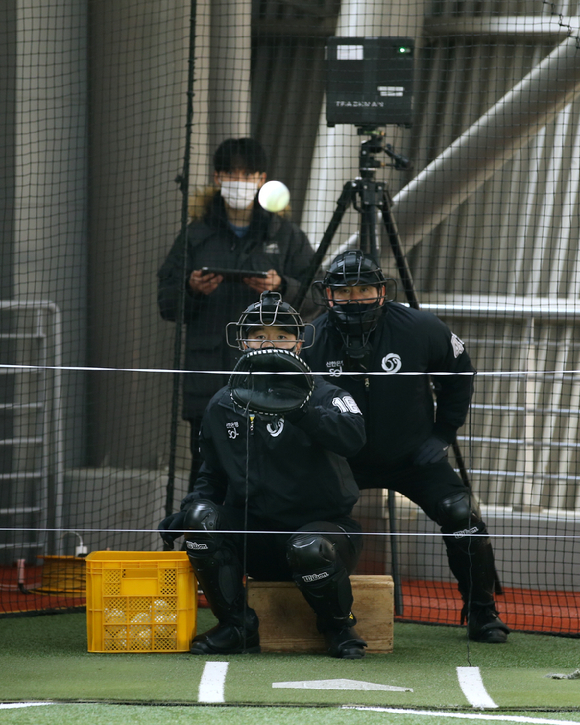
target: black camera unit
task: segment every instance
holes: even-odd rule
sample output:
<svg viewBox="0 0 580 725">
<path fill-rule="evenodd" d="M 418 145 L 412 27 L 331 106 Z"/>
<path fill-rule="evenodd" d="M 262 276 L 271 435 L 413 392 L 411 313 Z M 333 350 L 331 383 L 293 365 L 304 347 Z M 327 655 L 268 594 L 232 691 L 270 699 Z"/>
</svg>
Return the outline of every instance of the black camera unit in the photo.
<svg viewBox="0 0 580 725">
<path fill-rule="evenodd" d="M 406 37 L 329 37 L 327 44 L 327 68 L 326 113 L 327 125 L 347 124 L 365 127 L 383 126 L 392 124 L 409 126 L 412 122 L 413 90 L 414 39 Z"/>
</svg>

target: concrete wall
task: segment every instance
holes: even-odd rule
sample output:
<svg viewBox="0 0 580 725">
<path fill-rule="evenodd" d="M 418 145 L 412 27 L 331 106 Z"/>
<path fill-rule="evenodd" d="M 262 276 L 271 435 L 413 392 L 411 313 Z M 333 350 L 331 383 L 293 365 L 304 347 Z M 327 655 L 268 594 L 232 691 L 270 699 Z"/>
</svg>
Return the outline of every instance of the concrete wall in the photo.
<svg viewBox="0 0 580 725">
<path fill-rule="evenodd" d="M 162 472 L 143 470 L 122 470 L 103 467 L 96 469 L 89 468 L 68 470 L 65 475 L 63 525 L 67 529 L 78 532 L 89 551 L 112 550 L 161 551 L 163 542 L 156 530 L 159 523 L 165 516 L 164 511 L 166 478 Z M 180 501 L 187 492 L 188 476 L 176 476 L 175 485 L 176 500 Z M 72 555 L 79 539 L 69 533 L 63 540 L 63 554 Z M 175 547 L 180 547 L 180 540 Z"/>
<path fill-rule="evenodd" d="M 173 326 L 160 320 L 156 304 L 156 272 L 180 228 L 181 196 L 174 181 L 183 164 L 190 2 L 149 0 L 135 5 L 107 0 L 91 2 L 90 26 L 91 64 L 90 166 L 91 170 L 89 276 L 89 358 L 92 365 L 119 368 L 171 368 L 173 357 Z M 166 447 L 171 395 L 171 376 L 108 372 L 91 375 L 90 418 L 90 463 L 134 468 L 156 468 Z"/>
<path fill-rule="evenodd" d="M 17 3 L 16 42 L 14 164 L 14 225 L 11 239 L 14 269 L 12 296 L 19 300 L 51 300 L 60 307 L 63 317 L 63 365 L 83 365 L 86 361 L 86 304 L 88 145 L 87 129 L 88 107 L 88 77 L 87 8 L 85 3 L 74 0 L 29 0 Z M 85 392 L 83 375 L 66 372 L 63 379 L 63 403 L 66 431 L 66 460 L 69 466 L 81 463 L 84 453 Z"/>
</svg>

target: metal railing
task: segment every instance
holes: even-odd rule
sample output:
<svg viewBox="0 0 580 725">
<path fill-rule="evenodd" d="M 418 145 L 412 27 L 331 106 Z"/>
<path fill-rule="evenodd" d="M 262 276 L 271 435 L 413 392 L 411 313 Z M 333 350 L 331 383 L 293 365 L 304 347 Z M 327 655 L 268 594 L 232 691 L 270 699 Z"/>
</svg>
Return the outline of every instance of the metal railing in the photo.
<svg viewBox="0 0 580 725">
<path fill-rule="evenodd" d="M 464 297 L 460 300 L 421 305 L 438 315 L 464 340 L 477 372 L 470 417 L 459 438 L 477 492 L 483 503 L 517 510 L 538 511 L 580 512 L 580 302 L 576 300 L 503 297 Z"/>
<path fill-rule="evenodd" d="M 0 414 L 10 435 L 0 440 L 0 446 L 10 453 L 3 458 L 4 465 L 0 475 L 0 517 L 10 526 L 23 525 L 22 535 L 17 536 L 15 532 L 7 532 L 0 544 L 0 550 L 13 550 L 15 559 L 23 557 L 23 552 L 38 554 L 44 550 L 47 542 L 46 528 L 60 528 L 62 524 L 64 464 L 63 455 L 63 419 L 61 395 L 62 371 L 62 325 L 60 308 L 51 301 L 17 300 L 0 300 L 0 348 L 2 355 L 1 376 L 12 376 L 12 382 L 3 386 L 4 398 L 0 400 Z M 35 528 L 39 530 L 36 536 L 31 535 Z M 58 538 L 54 548 L 59 549 Z"/>
</svg>

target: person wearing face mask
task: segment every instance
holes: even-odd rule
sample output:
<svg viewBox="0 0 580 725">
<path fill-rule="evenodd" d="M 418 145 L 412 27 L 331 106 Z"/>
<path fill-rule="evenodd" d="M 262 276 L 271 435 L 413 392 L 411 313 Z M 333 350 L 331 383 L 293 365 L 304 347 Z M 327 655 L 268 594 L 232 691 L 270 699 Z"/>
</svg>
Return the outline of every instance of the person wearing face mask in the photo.
<svg viewBox="0 0 580 725">
<path fill-rule="evenodd" d="M 181 319 L 179 304 L 183 304 L 183 320 L 186 326 L 184 370 L 232 370 L 236 357 L 227 345 L 223 331 L 226 323 L 259 298 L 261 293 L 267 290 L 279 292 L 291 304 L 298 291 L 313 254 L 309 241 L 299 228 L 281 215 L 265 211 L 257 202 L 257 193 L 266 180 L 267 155 L 261 145 L 251 137 L 223 141 L 214 153 L 214 186 L 190 200 L 190 222 L 184 235 L 179 234 L 158 273 L 158 306 L 163 320 L 174 321 Z M 190 478 L 190 490 L 196 478 L 200 463 L 199 432 L 202 415 L 210 399 L 226 382 L 224 375 L 184 375 L 182 416 L 190 423 L 192 464 Z M 258 271 L 262 276 L 222 275 L 205 269 Z"/>
</svg>

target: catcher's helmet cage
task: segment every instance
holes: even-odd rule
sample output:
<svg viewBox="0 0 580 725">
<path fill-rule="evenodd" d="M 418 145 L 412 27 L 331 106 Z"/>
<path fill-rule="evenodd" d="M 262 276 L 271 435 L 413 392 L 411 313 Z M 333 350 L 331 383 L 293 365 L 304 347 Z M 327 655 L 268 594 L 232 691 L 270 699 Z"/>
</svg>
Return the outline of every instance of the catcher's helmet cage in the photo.
<svg viewBox="0 0 580 725">
<path fill-rule="evenodd" d="M 249 334 L 251 330 L 269 327 L 275 327 L 295 335 L 297 343 L 304 340 L 304 331 L 306 326 L 313 327 L 308 323 L 304 323 L 299 313 L 289 304 L 283 301 L 279 292 L 266 291 L 261 294 L 259 301 L 249 306 L 240 316 L 237 322 L 229 323 L 226 327 L 226 339 L 229 346 L 244 351 L 248 350 Z M 232 341 L 232 328 L 235 329 L 235 342 Z"/>
<path fill-rule="evenodd" d="M 322 291 L 324 304 L 328 310 L 330 319 L 343 336 L 347 349 L 352 348 L 352 338 L 356 338 L 359 342 L 355 345 L 357 349 L 367 344 L 369 335 L 375 329 L 384 310 L 384 303 L 386 299 L 386 284 L 388 280 L 384 276 L 382 270 L 371 256 L 359 250 L 350 250 L 336 256 L 330 265 L 323 280 L 314 284 Z M 334 291 L 347 286 L 375 286 L 378 291 L 377 297 L 371 302 L 353 301 L 341 302 L 334 300 Z"/>
</svg>

